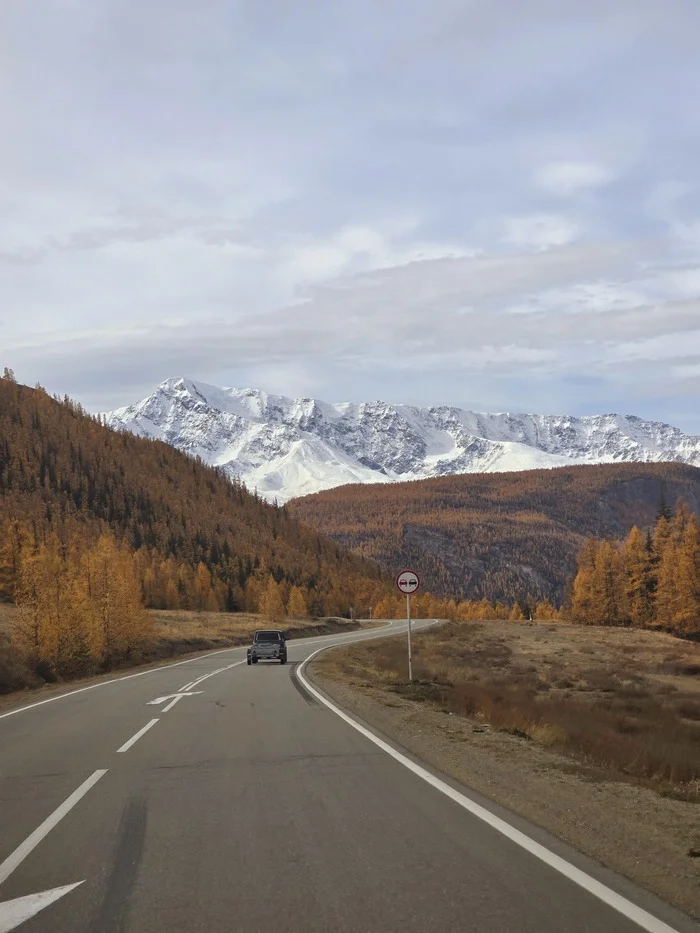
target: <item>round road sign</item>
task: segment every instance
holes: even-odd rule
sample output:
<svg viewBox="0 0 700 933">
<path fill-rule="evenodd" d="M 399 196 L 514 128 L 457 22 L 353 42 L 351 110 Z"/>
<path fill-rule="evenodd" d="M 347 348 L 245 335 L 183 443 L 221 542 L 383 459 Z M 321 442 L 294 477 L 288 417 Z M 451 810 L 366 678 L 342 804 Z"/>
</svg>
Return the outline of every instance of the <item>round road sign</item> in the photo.
<svg viewBox="0 0 700 933">
<path fill-rule="evenodd" d="M 408 570 L 404 570 L 396 577 L 396 584 L 399 591 L 406 595 L 410 595 L 416 592 L 420 586 L 420 581 L 419 577 L 415 572 Z"/>
</svg>

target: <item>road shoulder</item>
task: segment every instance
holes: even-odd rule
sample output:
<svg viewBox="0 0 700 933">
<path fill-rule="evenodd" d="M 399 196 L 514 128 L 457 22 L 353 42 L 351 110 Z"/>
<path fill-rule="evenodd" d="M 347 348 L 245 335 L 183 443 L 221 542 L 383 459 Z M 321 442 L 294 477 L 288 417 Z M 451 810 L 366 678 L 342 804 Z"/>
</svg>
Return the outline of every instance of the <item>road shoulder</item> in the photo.
<svg viewBox="0 0 700 933">
<path fill-rule="evenodd" d="M 587 775 L 562 756 L 511 735 L 500 733 L 461 717 L 446 714 L 371 685 L 340 676 L 336 666 L 324 662 L 332 653 L 324 652 L 306 668 L 314 683 L 344 710 L 369 724 L 425 763 L 547 831 L 593 859 L 699 919 L 700 910 L 700 860 L 687 854 L 700 837 L 700 806 L 664 797 L 643 787 L 597 779 L 594 773 Z"/>
</svg>

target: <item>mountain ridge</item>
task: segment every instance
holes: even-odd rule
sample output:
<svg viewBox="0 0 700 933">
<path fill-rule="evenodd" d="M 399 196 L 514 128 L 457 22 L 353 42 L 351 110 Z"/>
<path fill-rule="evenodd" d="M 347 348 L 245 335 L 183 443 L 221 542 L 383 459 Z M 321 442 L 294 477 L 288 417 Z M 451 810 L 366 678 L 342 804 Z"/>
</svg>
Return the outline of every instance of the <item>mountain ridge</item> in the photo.
<svg viewBox="0 0 700 933">
<path fill-rule="evenodd" d="M 668 424 L 616 413 L 582 416 L 477 412 L 452 406 L 423 407 L 391 404 L 382 401 L 329 403 L 309 397 L 295 399 L 250 388 L 223 388 L 183 378 L 170 378 L 140 402 L 104 413 L 109 425 L 163 441 L 213 464 L 270 500 L 286 500 L 351 483 L 389 483 L 457 474 L 518 472 L 531 469 L 620 462 L 677 462 L 700 466 L 700 436 L 689 435 Z"/>
<path fill-rule="evenodd" d="M 292 519 L 284 508 L 272 506 L 210 468 L 166 444 L 114 431 L 84 412 L 80 404 L 51 398 L 42 388 L 31 388 L 0 377 L 0 601 L 14 596 L 22 554 L 56 536 L 67 551 L 73 541 L 95 541 L 106 532 L 132 552 L 147 606 L 161 609 L 258 610 L 260 591 L 270 578 L 301 589 L 312 615 L 334 615 L 354 604 L 353 593 L 385 592 L 392 583 L 373 563 L 365 562 Z"/>
<path fill-rule="evenodd" d="M 294 500 L 286 507 L 291 515 L 359 555 L 374 560 L 388 571 L 405 565 L 420 573 L 432 592 L 441 597 L 511 601 L 524 596 L 560 602 L 575 573 L 577 555 L 588 537 L 623 541 L 634 525 L 646 530 L 652 527 L 662 507 L 673 509 L 681 499 L 693 513 L 700 515 L 700 468 L 680 463 L 577 465 L 551 471 L 538 470 L 496 474 L 461 474 L 384 486 L 348 485 Z"/>
</svg>

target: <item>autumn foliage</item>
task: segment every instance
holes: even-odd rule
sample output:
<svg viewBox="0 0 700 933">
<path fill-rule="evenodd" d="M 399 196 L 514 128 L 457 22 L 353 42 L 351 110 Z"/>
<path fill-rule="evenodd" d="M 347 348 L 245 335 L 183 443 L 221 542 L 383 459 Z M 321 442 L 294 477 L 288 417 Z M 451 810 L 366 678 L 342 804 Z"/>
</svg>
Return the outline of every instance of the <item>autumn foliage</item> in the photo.
<svg viewBox="0 0 700 933">
<path fill-rule="evenodd" d="M 573 621 L 585 624 L 622 625 L 662 629 L 683 636 L 700 637 L 700 522 L 681 501 L 674 514 L 664 508 L 653 529 L 646 534 L 635 526 L 623 544 L 607 540 L 589 539 L 583 547 L 578 557 L 578 570 L 573 584 L 568 614 Z"/>
<path fill-rule="evenodd" d="M 527 596 L 559 604 L 576 569 L 576 556 L 587 537 L 623 539 L 634 525 L 645 527 L 652 525 L 662 494 L 672 507 L 682 497 L 694 511 L 700 511 L 700 469 L 679 463 L 626 463 L 526 471 L 518 473 L 457 475 L 403 483 L 343 486 L 289 502 L 289 513 L 361 556 L 371 558 L 392 572 L 405 566 L 417 569 L 432 591 L 445 598 L 512 602 Z"/>
<path fill-rule="evenodd" d="M 104 534 L 91 546 L 72 545 L 66 549 L 53 535 L 23 556 L 14 596 L 20 612 L 12 635 L 15 647 L 30 667 L 48 676 L 73 677 L 98 669 L 108 669 L 117 661 L 133 658 L 151 635 L 150 617 L 143 608 L 141 591 L 132 556 L 124 545 L 119 546 L 111 535 Z"/>
<path fill-rule="evenodd" d="M 487 621 L 508 620 L 512 621 L 543 620 L 557 621 L 560 617 L 560 612 L 553 604 L 546 600 L 537 601 L 526 598 L 508 603 L 499 601 L 493 602 L 486 599 L 478 600 L 457 600 L 440 598 L 425 592 L 420 592 L 411 598 L 411 613 L 413 618 L 427 619 L 432 618 L 453 621 Z M 384 595 L 373 608 L 373 618 L 378 619 L 406 618 L 406 600 L 400 593 Z"/>
<path fill-rule="evenodd" d="M 292 517 L 286 508 L 269 505 L 216 470 L 160 442 L 113 431 L 69 400 L 52 399 L 43 389 L 18 385 L 9 372 L 0 381 L 0 599 L 14 599 L 28 607 L 26 618 L 45 613 L 38 592 L 49 579 L 58 601 L 52 611 L 60 621 L 52 630 L 62 628 L 64 603 L 72 599 L 92 620 L 99 585 L 106 593 L 107 582 L 98 583 L 95 566 L 109 544 L 113 568 L 110 586 L 121 580 L 148 608 L 264 612 L 278 617 L 288 611 L 296 617 L 348 614 L 353 606 L 369 606 L 390 589 L 391 581 L 375 564 L 349 553 Z M 91 656 L 110 655 L 111 626 L 105 623 L 101 643 L 91 622 L 74 622 L 75 641 L 84 641 L 79 653 Z M 58 638 L 48 652 L 52 658 L 68 657 L 75 647 L 63 649 L 65 637 Z M 107 602 L 124 598 L 110 592 Z M 124 635 L 127 651 L 132 639 Z M 126 621 L 117 627 L 126 633 Z M 280 598 L 273 597 L 273 583 Z"/>
</svg>

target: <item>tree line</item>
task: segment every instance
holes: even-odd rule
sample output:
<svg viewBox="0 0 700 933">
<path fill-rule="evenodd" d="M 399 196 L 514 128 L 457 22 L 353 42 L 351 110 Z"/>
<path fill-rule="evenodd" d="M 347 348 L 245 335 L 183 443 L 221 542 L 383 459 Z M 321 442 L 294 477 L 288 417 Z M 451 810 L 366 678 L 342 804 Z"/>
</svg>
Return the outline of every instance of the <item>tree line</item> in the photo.
<svg viewBox="0 0 700 933">
<path fill-rule="evenodd" d="M 63 555 L 88 553 L 104 535 L 112 536 L 116 546 L 133 554 L 132 566 L 146 607 L 165 609 L 257 611 L 260 590 L 272 576 L 286 600 L 293 589 L 300 592 L 310 616 L 345 615 L 356 604 L 370 600 L 374 591 L 387 592 L 391 579 L 376 564 L 348 552 L 292 517 L 287 508 L 270 505 L 215 469 L 163 443 L 112 430 L 69 399 L 52 398 L 39 386 L 31 388 L 17 384 L 9 370 L 0 381 L 0 599 L 13 599 L 20 584 L 20 569 L 43 547 L 58 547 Z"/>
<path fill-rule="evenodd" d="M 151 620 L 143 605 L 141 587 L 136 573 L 132 554 L 110 534 L 104 532 L 92 546 L 82 547 L 75 541 L 66 548 L 52 535 L 36 548 L 25 553 L 17 576 L 15 598 L 19 611 L 12 633 L 14 645 L 30 668 L 48 679 L 55 675 L 66 678 L 78 676 L 99 669 L 109 669 L 116 662 L 138 656 L 139 650 L 151 637 Z"/>
<path fill-rule="evenodd" d="M 506 620 L 514 621 L 537 620 L 556 620 L 560 618 L 560 610 L 548 600 L 534 600 L 528 597 L 510 602 L 492 601 L 485 598 L 478 600 L 459 600 L 442 598 L 428 592 L 420 592 L 411 598 L 411 617 L 424 619 L 428 618 L 446 619 L 452 621 L 483 621 Z M 398 593 L 385 595 L 372 609 L 372 617 L 376 619 L 406 618 L 406 598 Z"/>
<path fill-rule="evenodd" d="M 589 539 L 584 545 L 578 557 L 578 568 L 573 584 L 567 614 L 572 621 L 583 624 L 620 625 L 660 629 L 683 636 L 697 637 L 700 633 L 700 522 L 681 501 L 673 512 L 663 504 L 655 525 L 645 533 L 635 525 L 622 545 L 610 540 Z"/>
<path fill-rule="evenodd" d="M 117 663 L 137 659 L 154 637 L 152 616 L 145 609 L 147 575 L 143 574 L 143 556 L 104 531 L 94 542 L 84 537 L 75 537 L 66 544 L 51 534 L 36 547 L 24 548 L 13 594 L 18 611 L 12 634 L 13 645 L 28 668 L 47 679 L 76 677 L 100 670 L 109 670 Z M 246 608 L 279 625 L 287 618 L 304 619 L 309 617 L 309 590 L 269 576 L 251 577 L 245 589 Z M 208 569 L 200 563 L 192 579 L 195 608 L 201 610 L 219 610 Z M 368 600 L 379 599 L 379 591 L 368 592 Z"/>
</svg>

